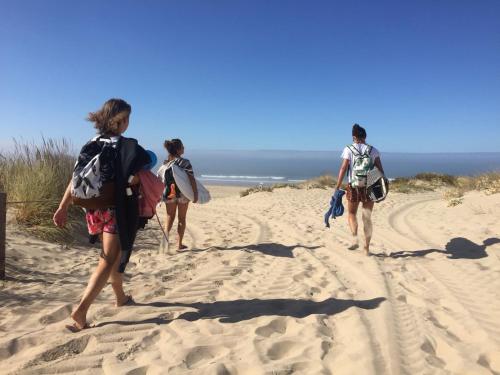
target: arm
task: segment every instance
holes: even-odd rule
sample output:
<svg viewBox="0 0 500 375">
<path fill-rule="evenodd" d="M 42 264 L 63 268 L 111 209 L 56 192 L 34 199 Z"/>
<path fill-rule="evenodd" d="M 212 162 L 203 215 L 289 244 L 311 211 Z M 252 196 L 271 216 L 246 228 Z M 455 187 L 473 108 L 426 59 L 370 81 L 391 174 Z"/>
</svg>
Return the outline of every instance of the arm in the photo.
<svg viewBox="0 0 500 375">
<path fill-rule="evenodd" d="M 375 160 L 374 165 L 380 170 L 383 175 L 385 175 L 382 165 L 380 157 L 377 157 Z"/>
<path fill-rule="evenodd" d="M 195 177 L 190 174 L 188 174 L 188 177 L 190 181 L 193 190 L 194 196 L 194 198 L 193 203 L 197 203 L 198 199 L 198 194 L 196 182 Z"/>
<path fill-rule="evenodd" d="M 67 221 L 67 213 L 68 209 L 72 202 L 71 195 L 71 180 L 67 187 L 58 208 L 54 214 L 53 219 L 54 224 L 59 227 L 64 227 Z"/>
<path fill-rule="evenodd" d="M 339 190 L 343 181 L 344 177 L 349 166 L 349 160 L 347 159 L 343 159 L 338 175 L 337 182 L 335 189 L 335 190 Z"/>
</svg>

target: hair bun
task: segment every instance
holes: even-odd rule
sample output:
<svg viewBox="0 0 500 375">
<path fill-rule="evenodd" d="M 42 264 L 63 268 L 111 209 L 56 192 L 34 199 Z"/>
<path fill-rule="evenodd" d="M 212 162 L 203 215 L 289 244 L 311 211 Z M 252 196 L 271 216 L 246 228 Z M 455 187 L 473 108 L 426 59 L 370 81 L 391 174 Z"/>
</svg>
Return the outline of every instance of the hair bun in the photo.
<svg viewBox="0 0 500 375">
<path fill-rule="evenodd" d="M 352 136 L 354 136 L 361 139 L 365 139 L 366 137 L 366 130 L 358 124 L 355 123 L 353 126 L 352 131 Z"/>
</svg>

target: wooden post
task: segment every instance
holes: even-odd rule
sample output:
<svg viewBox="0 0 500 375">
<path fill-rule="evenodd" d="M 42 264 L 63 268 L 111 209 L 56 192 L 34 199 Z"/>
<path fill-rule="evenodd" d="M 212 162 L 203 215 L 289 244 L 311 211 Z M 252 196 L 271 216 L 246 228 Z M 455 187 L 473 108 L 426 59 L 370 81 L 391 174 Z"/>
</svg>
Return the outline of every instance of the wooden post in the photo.
<svg viewBox="0 0 500 375">
<path fill-rule="evenodd" d="M 5 259 L 6 237 L 6 225 L 7 197 L 6 193 L 0 192 L 0 279 L 5 280 Z"/>
</svg>

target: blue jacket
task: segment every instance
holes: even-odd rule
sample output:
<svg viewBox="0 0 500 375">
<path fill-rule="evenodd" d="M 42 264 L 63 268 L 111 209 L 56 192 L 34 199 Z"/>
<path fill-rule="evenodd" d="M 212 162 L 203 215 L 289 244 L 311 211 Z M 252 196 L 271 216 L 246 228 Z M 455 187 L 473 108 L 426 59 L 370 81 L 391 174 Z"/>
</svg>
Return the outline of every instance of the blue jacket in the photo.
<svg viewBox="0 0 500 375">
<path fill-rule="evenodd" d="M 330 227 L 329 221 L 330 217 L 333 217 L 334 219 L 339 216 L 342 216 L 344 212 L 344 207 L 342 203 L 342 198 L 346 191 L 342 190 L 337 190 L 333 196 L 332 196 L 330 204 L 330 207 L 327 213 L 325 214 L 324 219 L 326 227 Z"/>
</svg>

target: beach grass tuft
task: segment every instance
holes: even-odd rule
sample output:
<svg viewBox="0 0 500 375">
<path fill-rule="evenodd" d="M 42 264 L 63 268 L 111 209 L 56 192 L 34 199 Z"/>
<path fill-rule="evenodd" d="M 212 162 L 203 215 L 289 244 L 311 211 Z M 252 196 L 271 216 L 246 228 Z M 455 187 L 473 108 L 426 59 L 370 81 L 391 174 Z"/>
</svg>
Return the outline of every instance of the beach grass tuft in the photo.
<svg viewBox="0 0 500 375">
<path fill-rule="evenodd" d="M 455 176 L 446 174 L 430 173 L 420 173 L 412 177 L 402 177 L 396 178 L 390 182 L 390 191 L 409 194 L 414 193 L 430 192 L 438 190 L 443 192 L 443 198 L 449 202 L 449 206 L 454 206 L 462 203 L 464 194 L 468 191 L 482 191 L 488 194 L 493 194 L 500 193 L 500 172 L 493 172 L 482 174 L 475 176 Z M 261 186 L 251 187 L 241 192 L 239 196 L 243 197 L 253 193 L 264 191 L 271 192 L 276 189 L 285 187 L 297 189 L 327 189 L 334 188 L 336 184 L 336 179 L 331 175 L 325 175 L 311 179 L 299 184 L 278 184 L 267 186 Z"/>
<path fill-rule="evenodd" d="M 271 192 L 275 189 L 274 185 L 267 186 L 261 185 L 257 186 L 256 186 L 248 188 L 240 192 L 240 197 L 244 197 L 254 193 L 261 192 Z"/>
<path fill-rule="evenodd" d="M 41 145 L 30 142 L 20 142 L 15 140 L 14 151 L 0 155 L 0 188 L 7 193 L 9 202 L 26 202 L 10 204 L 8 208 L 13 210 L 16 222 L 23 227 L 25 231 L 41 239 L 64 243 L 73 242 L 76 233 L 81 233 L 84 227 L 83 213 L 81 209 L 71 207 L 66 227 L 62 229 L 55 227 L 52 221 L 52 217 L 57 208 L 71 177 L 75 159 L 70 142 L 65 139 L 58 140 L 52 139 L 42 139 Z"/>
<path fill-rule="evenodd" d="M 293 189 L 323 189 L 334 188 L 336 183 L 336 179 L 330 175 L 324 175 L 305 181 L 305 182 L 293 184 L 294 183 L 280 183 L 266 186 L 266 185 L 255 186 L 246 189 L 240 192 L 240 197 L 244 197 L 254 193 L 263 192 L 272 192 L 276 189 L 288 188 Z"/>
<path fill-rule="evenodd" d="M 337 180 L 332 175 L 326 174 L 328 175 L 323 175 L 306 181 L 301 184 L 300 185 L 301 188 L 310 189 L 325 189 L 334 188 L 336 184 Z"/>
</svg>

